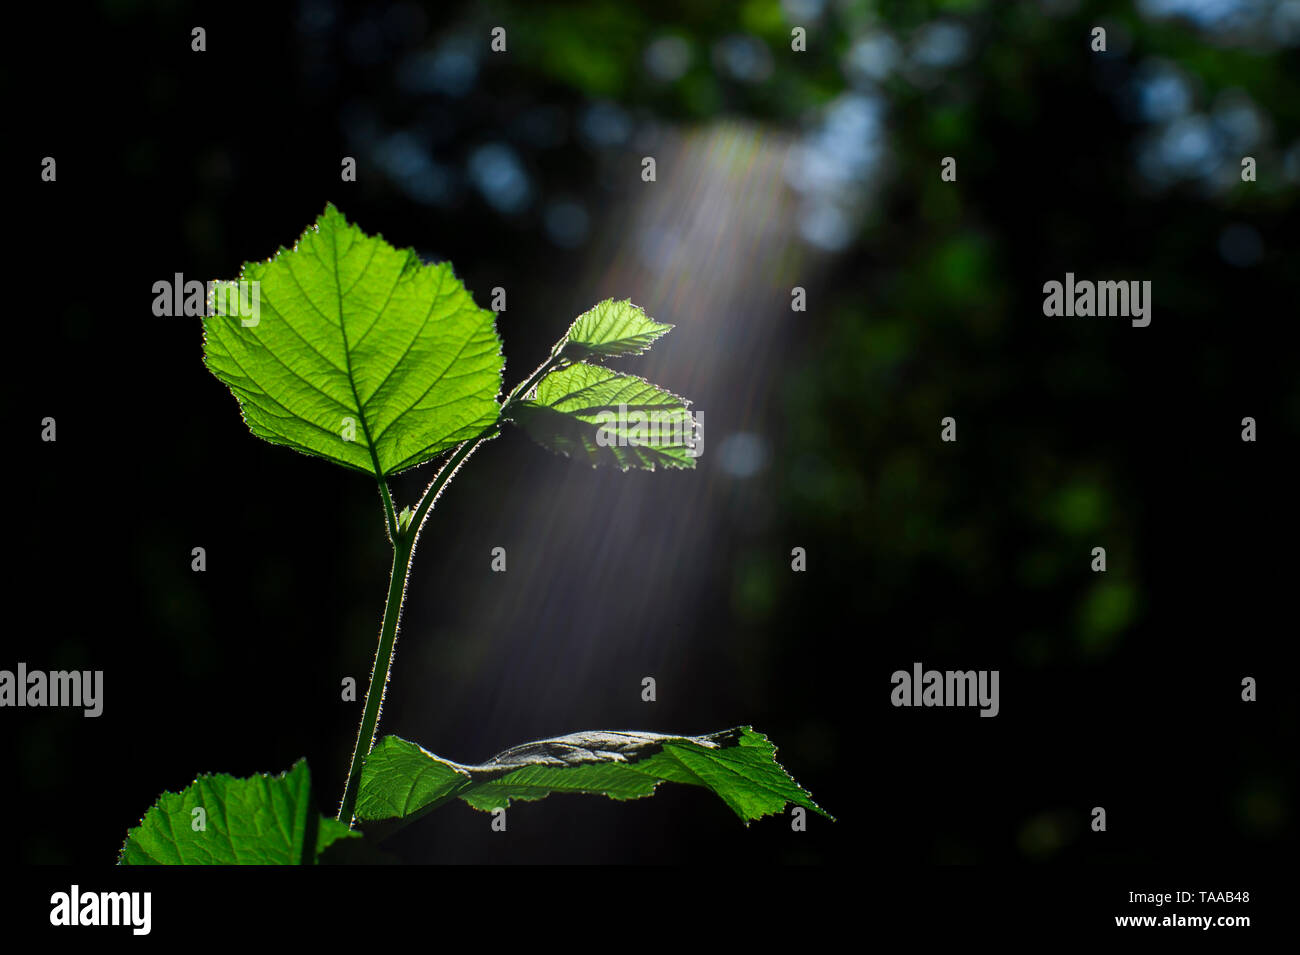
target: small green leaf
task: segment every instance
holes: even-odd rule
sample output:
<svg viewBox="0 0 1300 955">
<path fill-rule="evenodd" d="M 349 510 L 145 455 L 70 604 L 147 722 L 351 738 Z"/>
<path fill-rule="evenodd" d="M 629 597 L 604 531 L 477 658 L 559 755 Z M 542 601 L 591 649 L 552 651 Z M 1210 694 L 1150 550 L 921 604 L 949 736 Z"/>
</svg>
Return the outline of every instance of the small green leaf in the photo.
<svg viewBox="0 0 1300 955">
<path fill-rule="evenodd" d="M 414 509 L 410 506 L 406 506 L 397 514 L 399 530 L 404 531 L 409 529 L 414 513 Z"/>
<path fill-rule="evenodd" d="M 552 372 L 540 381 L 533 399 L 518 402 L 509 416 L 540 444 L 566 456 L 584 459 L 592 464 L 653 470 L 657 467 L 688 468 L 695 467 L 695 420 L 687 407 L 687 401 L 640 378 L 585 363 L 575 363 Z"/>
<path fill-rule="evenodd" d="M 746 823 L 781 811 L 791 802 L 833 819 L 776 763 L 774 744 L 748 726 L 700 737 L 686 737 L 640 732 L 593 731 L 539 741 L 509 749 L 481 765 L 462 765 L 443 759 L 400 737 L 387 736 L 374 749 L 364 764 L 356 815 L 361 820 L 413 819 L 455 797 L 484 812 L 508 806 L 512 800 L 537 800 L 555 792 L 589 793 L 620 800 L 650 796 L 663 781 L 703 786 L 716 794 Z"/>
<path fill-rule="evenodd" d="M 313 855 L 315 860 L 319 861 L 321 854 L 334 843 L 344 839 L 361 837 L 361 833 L 351 829 L 346 825 L 333 817 L 321 815 L 319 821 L 319 829 Z"/>
<path fill-rule="evenodd" d="M 381 477 L 412 467 L 477 434 L 496 423 L 503 359 L 492 312 L 478 308 L 447 262 L 425 266 L 414 249 L 398 250 L 379 237 L 366 236 L 331 204 L 290 250 L 282 249 L 270 261 L 245 263 L 239 281 L 249 285 L 238 295 L 235 283 L 215 283 L 210 314 L 203 321 L 206 365 L 235 394 L 250 430 L 260 438 Z M 243 306 L 256 303 L 256 316 Z"/>
<path fill-rule="evenodd" d="M 306 760 L 300 760 L 288 771 L 276 776 L 261 774 L 242 779 L 223 774 L 200 776 L 180 793 L 164 792 L 144 816 L 140 825 L 130 830 L 117 860 L 122 865 L 172 864 L 190 865 L 227 864 L 282 865 L 314 864 L 322 851 L 337 840 L 360 835 L 340 822 L 317 813 L 312 802 L 310 773 Z"/>
<path fill-rule="evenodd" d="M 638 355 L 648 350 L 652 343 L 672 329 L 672 325 L 655 322 L 639 307 L 632 304 L 630 300 L 616 301 L 611 299 L 600 303 L 578 317 L 567 332 L 563 345 L 565 355 L 577 358 L 604 358 L 623 355 Z"/>
</svg>

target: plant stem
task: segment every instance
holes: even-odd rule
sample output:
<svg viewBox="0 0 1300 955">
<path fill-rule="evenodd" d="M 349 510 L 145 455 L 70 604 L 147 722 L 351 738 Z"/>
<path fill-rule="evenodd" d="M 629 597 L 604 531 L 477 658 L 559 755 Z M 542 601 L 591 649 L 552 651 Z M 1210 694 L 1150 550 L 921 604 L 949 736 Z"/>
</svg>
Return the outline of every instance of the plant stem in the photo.
<svg viewBox="0 0 1300 955">
<path fill-rule="evenodd" d="M 385 480 L 379 481 L 389 535 L 393 545 L 393 559 L 389 589 L 382 622 L 380 636 L 367 692 L 365 706 L 337 819 L 352 826 L 363 764 L 373 746 L 391 668 L 406 587 L 417 541 L 425 519 L 445 487 L 480 444 L 499 434 L 498 424 L 494 424 L 479 435 L 459 445 L 435 476 L 421 497 L 406 531 L 398 525 Z M 531 375 L 511 392 L 500 408 L 499 420 L 549 372 L 566 361 L 560 357 L 562 342 Z"/>
<path fill-rule="evenodd" d="M 395 543 L 397 533 L 399 529 L 397 517 L 386 481 L 382 476 L 378 481 L 382 501 L 384 506 L 386 526 L 390 540 Z"/>
<path fill-rule="evenodd" d="M 412 535 L 395 533 L 393 540 L 393 558 L 389 589 L 382 622 L 379 641 L 366 698 L 363 714 L 345 788 L 338 814 L 338 820 L 351 826 L 360 780 L 362 764 L 373 744 L 392 661 L 414 542 Z"/>
</svg>

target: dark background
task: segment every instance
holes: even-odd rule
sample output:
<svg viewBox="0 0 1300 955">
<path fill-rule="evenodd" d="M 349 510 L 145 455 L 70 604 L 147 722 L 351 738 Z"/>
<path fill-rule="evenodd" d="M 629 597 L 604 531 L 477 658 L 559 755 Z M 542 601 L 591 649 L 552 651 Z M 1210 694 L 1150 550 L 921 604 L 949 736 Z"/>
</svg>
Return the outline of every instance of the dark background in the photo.
<svg viewBox="0 0 1300 955">
<path fill-rule="evenodd" d="M 843 3 L 346 4 L 190 5 L 120 1 L 16 16 L 5 70 L 10 194 L 4 411 L 10 433 L 3 667 L 104 669 L 105 715 L 92 721 L 71 710 L 0 711 L 6 861 L 107 863 L 155 797 L 203 772 L 277 772 L 306 755 L 322 812 L 336 809 L 362 703 L 340 702 L 340 680 L 368 676 L 389 566 L 378 496 L 365 478 L 251 438 L 228 391 L 203 368 L 197 320 L 152 316 L 155 280 L 227 278 L 293 240 L 330 200 L 366 231 L 452 262 L 481 306 L 502 285 L 507 388 L 534 366 L 575 315 L 606 296 L 629 297 L 677 330 L 630 369 L 692 398 L 705 417 L 704 455 L 693 473 L 594 472 L 509 433 L 480 450 L 443 498 L 421 537 L 382 728 L 467 763 L 527 739 L 604 726 L 697 734 L 749 722 L 776 741 L 784 765 L 839 819 L 796 834 L 779 817 L 745 827 L 705 791 L 675 786 L 633 804 L 564 795 L 510 808 L 507 835 L 459 802 L 427 817 L 382 847 L 401 862 L 1196 862 L 1289 860 L 1295 831 L 1294 491 L 1297 197 L 1300 186 L 1300 20 L 1282 4 L 1149 4 Z M 1001 670 L 1001 714 L 891 708 L 889 674 L 919 661 L 932 668 Z M 1151 279 L 1153 323 L 1043 317 L 1041 284 L 1072 270 L 1081 279 Z M 399 504 L 415 500 L 429 466 L 393 482 Z M 789 52 L 790 26 L 807 25 L 808 52 Z M 1258 182 L 1239 182 L 1240 156 L 1258 158 Z M 1089 51 L 1089 31 L 1107 25 L 1109 52 Z M 958 443 L 938 441 L 943 416 L 957 417 Z M 508 573 L 489 572 L 492 547 L 507 547 Z M 958 182 L 939 181 L 941 157 L 958 158 Z M 1107 808 L 1108 832 L 1088 831 L 1091 807 Z M 657 157 L 658 182 L 640 181 L 641 156 Z M 1088 570 L 1093 546 L 1107 547 L 1107 573 Z M 57 158 L 58 182 L 40 182 L 41 157 Z M 340 182 L 341 157 L 357 158 L 358 182 Z M 808 572 L 790 572 L 791 547 L 807 548 Z M 507 54 L 487 49 L 495 25 L 507 28 Z M 808 289 L 808 312 L 789 311 L 794 285 Z M 1259 702 L 1240 702 L 1245 675 L 1259 680 Z M 1258 420 L 1258 443 L 1239 440 L 1245 415 Z M 207 573 L 190 571 L 192 547 L 207 548 Z M 207 29 L 207 52 L 190 51 L 191 27 Z M 57 443 L 39 441 L 43 417 L 57 419 Z M 658 702 L 639 699 L 645 675 L 658 679 Z"/>
</svg>

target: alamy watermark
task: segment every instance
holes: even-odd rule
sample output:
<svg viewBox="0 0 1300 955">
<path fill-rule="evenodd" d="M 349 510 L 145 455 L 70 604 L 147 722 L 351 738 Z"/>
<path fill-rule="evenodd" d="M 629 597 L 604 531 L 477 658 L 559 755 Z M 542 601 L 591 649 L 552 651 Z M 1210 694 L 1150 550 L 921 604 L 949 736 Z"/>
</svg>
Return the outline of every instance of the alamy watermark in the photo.
<svg viewBox="0 0 1300 955">
<path fill-rule="evenodd" d="M 174 279 L 154 282 L 152 289 L 154 294 L 153 315 L 160 317 L 182 317 L 227 316 L 240 318 L 243 327 L 256 327 L 260 321 L 260 282 L 241 279 L 237 281 L 211 281 L 185 280 L 182 273 L 175 273 Z"/>
<path fill-rule="evenodd" d="M 1044 296 L 1043 315 L 1050 317 L 1130 317 L 1133 327 L 1146 327 L 1151 323 L 1151 280 L 1137 281 L 1107 281 L 1075 280 L 1074 273 L 1067 271 L 1064 283 L 1055 280 L 1046 282 L 1043 287 Z"/>
<path fill-rule="evenodd" d="M 59 927 L 98 926 L 119 926 L 130 927 L 134 936 L 149 935 L 151 930 L 151 891 L 94 892 L 81 890 L 79 885 L 71 884 L 69 891 L 53 893 L 50 898 L 51 910 L 49 919 L 52 926 Z"/>
<path fill-rule="evenodd" d="M 979 706 L 981 717 L 995 717 L 999 711 L 999 670 L 976 670 L 954 671 L 923 670 L 921 662 L 915 662 L 911 671 L 898 670 L 892 674 L 891 681 L 894 687 L 891 693 L 891 704 L 896 707 L 927 706 L 968 707 Z"/>
<path fill-rule="evenodd" d="M 642 410 L 638 409 L 629 410 L 627 403 L 619 403 L 616 412 L 610 409 L 601 410 L 596 417 L 597 430 L 596 441 L 599 447 L 684 447 L 687 456 L 695 458 L 703 453 L 703 417 L 700 411 L 689 411 L 684 408 Z"/>
<path fill-rule="evenodd" d="M 0 707 L 83 707 L 85 717 L 99 717 L 103 710 L 103 671 L 54 671 L 28 670 L 25 663 L 19 661 L 16 671 L 0 670 Z"/>
</svg>

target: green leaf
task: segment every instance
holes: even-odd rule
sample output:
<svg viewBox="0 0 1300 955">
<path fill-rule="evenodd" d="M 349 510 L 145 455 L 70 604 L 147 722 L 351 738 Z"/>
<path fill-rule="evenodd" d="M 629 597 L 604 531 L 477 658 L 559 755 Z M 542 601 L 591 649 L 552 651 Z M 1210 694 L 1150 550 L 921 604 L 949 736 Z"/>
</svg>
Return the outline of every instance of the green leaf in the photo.
<svg viewBox="0 0 1300 955">
<path fill-rule="evenodd" d="M 321 854 L 332 845 L 340 840 L 361 837 L 361 833 L 351 829 L 334 817 L 326 816 L 322 814 L 319 819 L 319 827 L 315 846 L 313 854 L 315 861 L 319 861 Z"/>
<path fill-rule="evenodd" d="M 437 757 L 411 742 L 391 735 L 381 740 L 364 763 L 357 807 L 357 819 L 373 821 L 415 818 L 455 797 L 484 812 L 507 807 L 512 800 L 537 800 L 555 792 L 599 794 L 618 800 L 651 796 L 661 781 L 700 785 L 716 793 L 745 823 L 783 810 L 791 802 L 830 818 L 775 760 L 776 749 L 766 737 L 747 726 L 700 737 L 686 737 L 640 732 L 593 731 L 539 741 L 509 749 L 481 765 L 463 765 Z"/>
<path fill-rule="evenodd" d="M 639 307 L 632 304 L 630 300 L 616 301 L 611 299 L 600 303 L 578 317 L 570 327 L 563 342 L 564 352 L 567 356 L 603 358 L 624 355 L 638 355 L 648 350 L 652 343 L 672 329 L 672 325 L 655 322 Z"/>
<path fill-rule="evenodd" d="M 411 506 L 406 506 L 398 513 L 398 524 L 399 530 L 404 532 L 408 530 L 414 515 L 414 510 Z"/>
<path fill-rule="evenodd" d="M 686 406 L 689 402 L 638 377 L 583 363 L 576 363 L 549 373 L 538 385 L 533 399 L 518 402 L 509 414 L 536 442 L 566 456 L 584 459 L 592 464 L 653 470 L 657 467 L 690 468 L 695 467 L 695 420 Z"/>
<path fill-rule="evenodd" d="M 340 822 L 317 813 L 312 802 L 310 773 L 306 760 L 300 760 L 288 771 L 276 776 L 261 774 L 242 779 L 223 774 L 200 776 L 180 793 L 164 792 L 144 816 L 139 826 L 130 829 L 117 861 L 122 865 L 174 864 L 190 865 L 223 864 L 291 865 L 314 864 L 322 851 L 337 840 L 360 835 Z M 197 832 L 194 825 L 202 817 L 205 827 Z M 204 809 L 205 818 L 192 812 L 197 808 Z"/>
<path fill-rule="evenodd" d="M 251 432 L 266 440 L 381 477 L 419 464 L 490 427 L 497 421 L 503 359 L 492 312 L 478 308 L 447 262 L 425 266 L 413 249 L 400 250 L 348 223 L 332 204 L 289 250 L 282 248 L 270 261 L 245 263 L 240 278 L 243 296 L 232 282 L 214 283 L 210 312 L 203 322 L 206 365 L 235 394 Z"/>
</svg>

